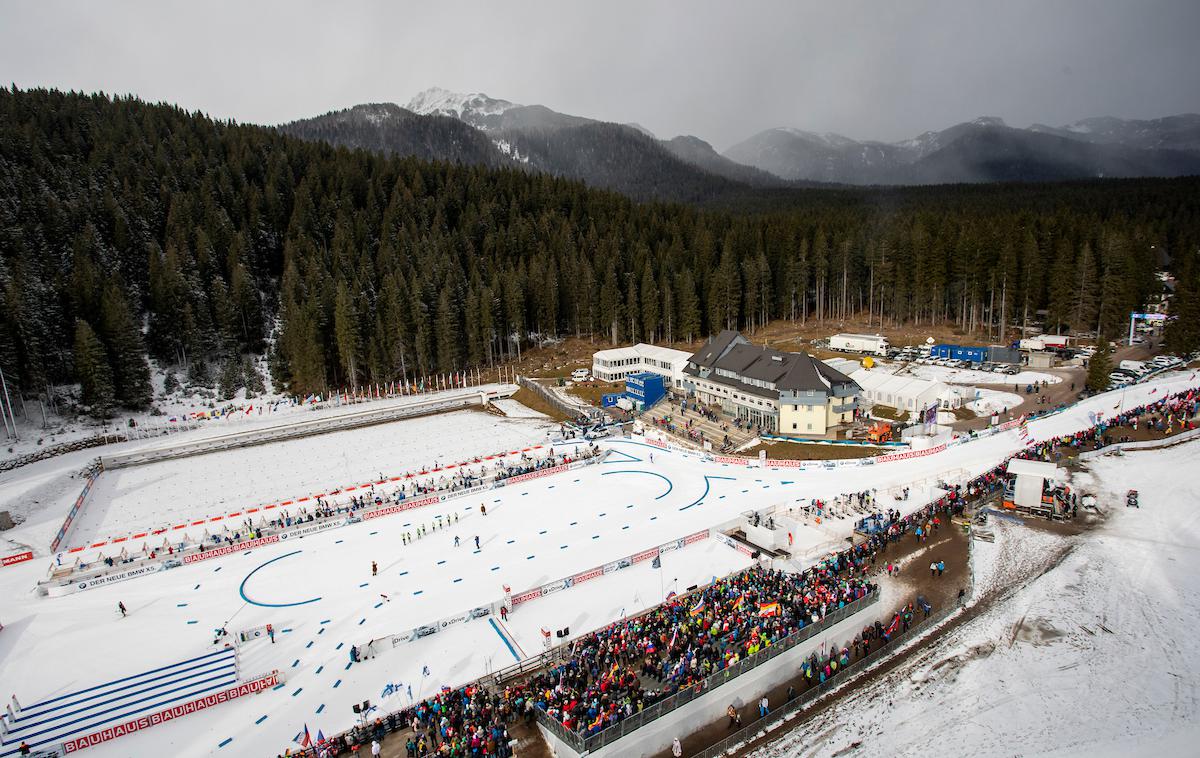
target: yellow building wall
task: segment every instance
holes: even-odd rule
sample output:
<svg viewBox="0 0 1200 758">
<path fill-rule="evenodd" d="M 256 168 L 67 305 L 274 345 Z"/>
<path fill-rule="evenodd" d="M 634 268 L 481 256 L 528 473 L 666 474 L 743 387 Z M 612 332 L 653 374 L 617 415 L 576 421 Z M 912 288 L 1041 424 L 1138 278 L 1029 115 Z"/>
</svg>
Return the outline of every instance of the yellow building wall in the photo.
<svg viewBox="0 0 1200 758">
<path fill-rule="evenodd" d="M 824 436 L 828 425 L 827 420 L 828 411 L 824 405 L 806 406 L 802 404 L 781 403 L 779 416 L 780 420 L 780 434 L 789 435 L 803 435 Z M 812 428 L 807 428 L 810 423 Z"/>
</svg>

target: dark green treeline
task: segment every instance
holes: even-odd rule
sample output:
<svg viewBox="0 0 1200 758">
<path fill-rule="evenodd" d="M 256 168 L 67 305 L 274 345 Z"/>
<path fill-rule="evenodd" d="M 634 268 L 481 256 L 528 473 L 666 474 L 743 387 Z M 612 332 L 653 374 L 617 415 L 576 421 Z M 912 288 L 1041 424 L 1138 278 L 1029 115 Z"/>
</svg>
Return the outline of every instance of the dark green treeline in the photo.
<svg viewBox="0 0 1200 758">
<path fill-rule="evenodd" d="M 269 128 L 222 122 L 170 106 L 53 91 L 0 91 L 0 364 L 29 393 L 52 382 L 79 381 L 93 401 L 139 407 L 150 399 L 146 354 L 174 363 L 225 363 L 272 346 L 277 376 L 298 393 L 486 365 L 514 354 L 536 336 L 591 335 L 603 340 L 689 341 L 725 327 L 752 330 L 773 319 L 811 320 L 870 315 L 875 323 L 956 323 L 963 329 L 998 338 L 1000 318 L 1013 325 L 1046 310 L 1047 327 L 1119 333 L 1128 313 L 1159 287 L 1152 272 L 1168 263 L 1195 292 L 1200 182 L 1194 179 L 1101 181 L 1052 185 L 949 186 L 900 189 L 746 191 L 708 208 L 646 204 L 543 175 L 386 157 L 288 138 Z"/>
</svg>

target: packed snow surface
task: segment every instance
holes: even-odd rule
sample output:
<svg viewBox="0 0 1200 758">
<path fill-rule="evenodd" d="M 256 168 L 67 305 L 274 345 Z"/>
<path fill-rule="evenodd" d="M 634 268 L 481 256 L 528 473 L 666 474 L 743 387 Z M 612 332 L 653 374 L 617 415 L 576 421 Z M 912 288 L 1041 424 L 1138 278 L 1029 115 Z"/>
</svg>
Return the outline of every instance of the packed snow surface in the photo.
<svg viewBox="0 0 1200 758">
<path fill-rule="evenodd" d="M 417 699 L 443 685 L 460 685 L 539 648 L 541 628 L 569 626 L 573 637 L 646 605 L 673 589 L 703 583 L 746 564 L 743 555 L 711 539 L 665 554 L 661 572 L 642 564 L 516 607 L 508 622 L 515 650 L 486 619 L 459 624 L 349 667 L 348 647 L 500 599 L 504 583 L 519 592 L 706 529 L 724 528 L 748 510 L 825 498 L 875 488 L 882 508 L 919 509 L 942 479 L 959 481 L 984 471 L 1025 446 L 1014 430 L 954 445 L 937 454 L 873 465 L 773 470 L 706 461 L 696 454 L 656 449 L 635 438 L 603 441 L 610 451 L 603 463 L 150 575 L 58 598 L 38 597 L 32 589 L 48 568 L 45 557 L 0 569 L 0 681 L 28 703 L 209 652 L 214 629 L 225 624 L 231 633 L 270 622 L 280 631 L 275 644 L 253 641 L 241 647 L 241 670 L 246 676 L 277 669 L 286 677 L 285 685 L 89 749 L 96 757 L 159 754 L 188 757 L 214 754 L 225 739 L 235 755 L 273 755 L 284 749 L 304 725 L 329 734 L 351 725 L 350 704 L 370 697 L 385 713 L 406 706 L 408 685 Z M 1097 711 L 1101 725 L 1122 724 L 1112 713 L 1136 712 L 1147 728 L 1185 711 L 1192 715 L 1198 663 L 1188 647 L 1197 599 L 1187 584 L 1200 568 L 1200 557 L 1179 547 L 1196 541 L 1195 490 L 1171 473 L 1195 459 L 1192 450 L 1155 458 L 1126 472 L 1145 491 L 1141 513 L 1118 513 L 1074 576 L 1029 599 L 1029 620 L 1044 619 L 1063 635 L 1045 634 L 1049 644 L 1066 647 L 1065 638 L 1105 648 L 1105 678 L 1057 695 L 1062 659 L 1046 670 L 1034 656 L 979 680 L 981 688 L 999 681 L 1009 696 L 981 714 L 969 696 L 951 721 L 946 703 L 920 718 L 900 718 L 916 735 L 957 734 L 973 719 L 991 723 L 979 753 L 998 750 L 997 734 L 1015 733 L 1009 715 L 1032 722 L 1034 711 L 1069 734 L 1091 733 L 1083 726 L 1062 727 L 1065 714 Z M 227 460 L 211 455 L 185 459 L 176 474 L 196 496 L 223 499 L 228 488 L 248 498 L 301 491 L 359 464 L 373 477 L 380 462 L 368 444 L 341 455 L 348 438 L 325 434 L 300 464 L 268 446 L 246 449 Z M 491 422 L 532 424 L 471 413 L 403 421 L 373 443 L 392 450 L 390 461 L 425 463 L 437 456 L 444 439 L 458 440 L 447 457 L 496 452 L 486 430 Z M 1094 419 L 1195 385 L 1194 375 L 1176 373 L 1120 392 L 1101 395 L 1028 425 L 1029 434 L 1041 440 L 1088 427 Z M 795 553 L 809 563 L 850 534 L 854 522 L 831 518 L 797 528 Z M 1090 627 L 1105 612 L 1119 636 L 1084 639 L 1052 605 L 1053 598 L 1075 594 L 1078 617 Z M 1147 693 L 1124 689 L 1166 666 L 1181 677 Z M 154 520 L 164 502 L 149 497 L 126 513 Z M 1039 688 L 1028 677 L 1014 678 L 1028 664 L 1055 686 Z M 266 456 L 254 470 L 237 468 L 236 456 Z M 914 487 L 911 500 L 894 502 L 891 495 L 902 485 Z M 436 531 L 435 515 L 454 515 L 458 522 Z M 402 683 L 404 695 L 382 696 L 388 683 Z M 1113 686 L 1114 659 L 1122 661 L 1120 687 Z M 997 640 L 1008 618 L 983 635 Z M 906 748 L 902 741 L 890 741 L 884 753 Z M 131 610 L 128 619 L 116 613 L 118 600 Z M 422 525 L 428 535 L 404 544 Z M 947 723 L 928 729 L 929 718 Z"/>
<path fill-rule="evenodd" d="M 1200 530 L 1200 483 L 1180 473 L 1193 467 L 1200 452 L 1200 442 L 1193 441 L 1164 450 L 1126 453 L 1123 457 L 1104 457 L 1091 464 L 1096 492 L 1107 519 L 1100 526 L 1075 538 L 1059 537 L 996 519 L 996 543 L 973 543 L 978 596 L 1009 587 L 1033 565 L 1068 547 L 1075 548 L 1046 574 L 935 643 L 891 675 L 847 696 L 839 705 L 753 754 L 759 758 L 840 756 L 855 753 L 922 757 L 946 753 L 946 740 L 952 736 L 954 754 L 998 758 L 1017 755 L 1064 756 L 1193 755 L 1200 732 L 1200 655 L 1193 641 L 1200 618 Z M 1124 507 L 1125 492 L 1139 490 L 1141 509 Z"/>
</svg>

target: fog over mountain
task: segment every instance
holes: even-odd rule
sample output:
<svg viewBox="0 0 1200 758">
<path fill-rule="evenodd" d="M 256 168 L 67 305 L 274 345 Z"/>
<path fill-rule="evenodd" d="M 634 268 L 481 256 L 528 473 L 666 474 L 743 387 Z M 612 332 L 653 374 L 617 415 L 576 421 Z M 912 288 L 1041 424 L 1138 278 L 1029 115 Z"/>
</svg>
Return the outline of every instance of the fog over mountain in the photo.
<svg viewBox="0 0 1200 758">
<path fill-rule="evenodd" d="M 507 165 L 581 180 L 641 199 L 705 200 L 735 191 L 734 185 L 750 188 L 778 188 L 816 183 L 859 185 L 966 183 L 1005 181 L 1051 181 L 1088 178 L 1192 175 L 1200 172 L 1200 116 L 1189 114 L 1154 120 L 1127 121 L 1110 117 L 1096 117 L 1060 127 L 1012 128 L 997 116 L 982 117 L 898 142 L 860 141 L 834 133 L 815 133 L 792 127 L 771 129 L 755 134 L 721 154 L 702 138 L 689 134 L 659 140 L 638 124 L 620 124 L 563 113 L 541 104 L 524 105 L 478 92 L 461 94 L 434 86 L 416 93 L 403 107 L 392 104 L 363 105 L 281 127 L 296 136 L 405 155 L 481 165 Z"/>
</svg>

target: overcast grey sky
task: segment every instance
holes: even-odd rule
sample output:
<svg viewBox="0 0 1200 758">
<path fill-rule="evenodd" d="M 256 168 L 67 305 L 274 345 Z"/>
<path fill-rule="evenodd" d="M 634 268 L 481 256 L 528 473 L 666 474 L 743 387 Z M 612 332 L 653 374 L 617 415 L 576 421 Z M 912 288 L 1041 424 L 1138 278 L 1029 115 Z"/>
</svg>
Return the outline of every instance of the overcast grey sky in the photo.
<svg viewBox="0 0 1200 758">
<path fill-rule="evenodd" d="M 767 127 L 789 126 L 865 139 L 899 140 L 982 115 L 999 115 L 1016 127 L 1041 122 L 1058 125 L 1096 114 L 1142 119 L 1200 110 L 1200 0 L 964 0 L 725 2 L 479 2 L 373 3 L 220 1 L 69 2 L 0 0 L 0 82 L 129 94 L 249 122 L 277 123 L 363 102 L 406 102 L 418 91 L 435 85 L 617 122 L 637 121 L 663 138 L 690 132 L 723 149 Z"/>
</svg>

